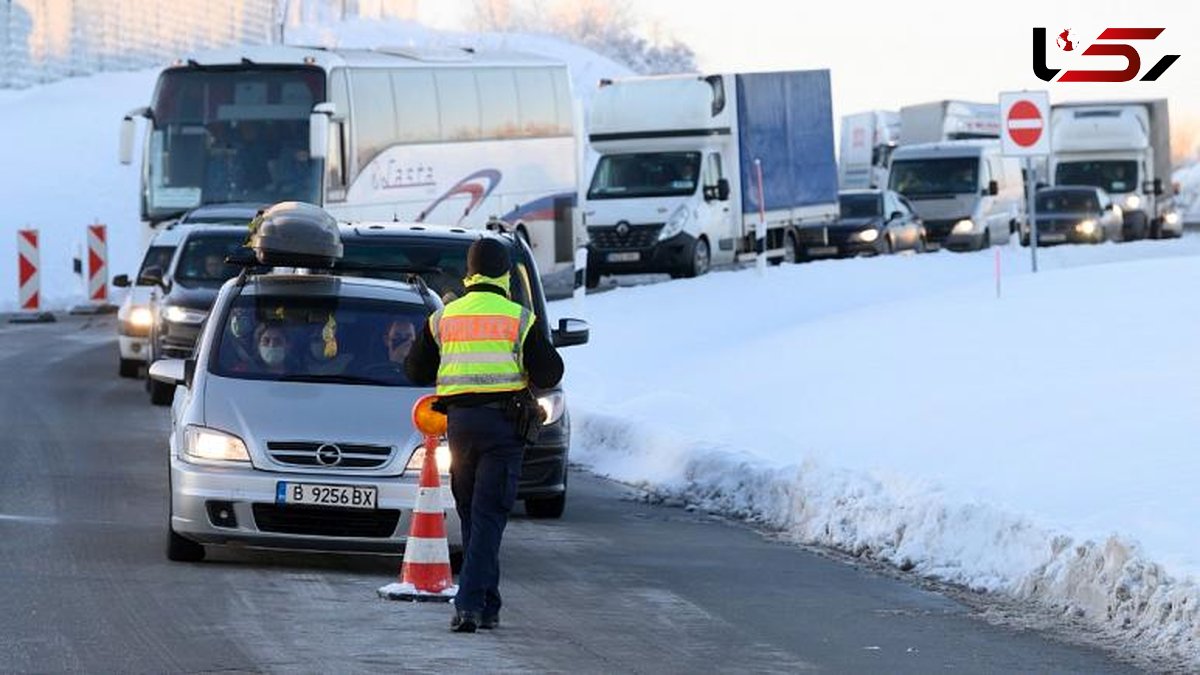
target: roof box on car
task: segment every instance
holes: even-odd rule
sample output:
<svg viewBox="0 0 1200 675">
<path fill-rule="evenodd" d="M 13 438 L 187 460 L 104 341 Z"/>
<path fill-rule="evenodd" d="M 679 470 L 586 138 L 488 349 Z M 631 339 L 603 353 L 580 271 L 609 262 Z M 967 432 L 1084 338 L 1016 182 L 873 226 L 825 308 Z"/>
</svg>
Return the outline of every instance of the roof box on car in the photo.
<svg viewBox="0 0 1200 675">
<path fill-rule="evenodd" d="M 251 236 L 249 245 L 261 265 L 276 267 L 329 268 L 342 257 L 343 249 L 336 220 L 324 210 L 314 205 L 302 202 L 290 201 L 278 203 L 262 211 L 251 224 Z"/>
</svg>

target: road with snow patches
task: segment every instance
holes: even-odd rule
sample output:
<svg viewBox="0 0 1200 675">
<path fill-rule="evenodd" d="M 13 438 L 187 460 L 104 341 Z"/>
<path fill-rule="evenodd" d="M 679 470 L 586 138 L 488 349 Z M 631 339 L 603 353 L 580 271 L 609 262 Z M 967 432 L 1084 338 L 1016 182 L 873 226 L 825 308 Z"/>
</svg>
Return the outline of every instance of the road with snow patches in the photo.
<svg viewBox="0 0 1200 675">
<path fill-rule="evenodd" d="M 770 540 L 748 528 L 684 509 L 650 505 L 631 489 L 575 471 L 567 514 L 561 521 L 530 521 L 517 509 L 503 550 L 505 609 L 500 630 L 472 635 L 449 634 L 447 606 L 382 602 L 374 591 L 397 575 L 399 558 L 216 550 L 201 564 L 169 563 L 164 556 L 167 409 L 151 408 L 139 383 L 116 378 L 114 319 L 65 317 L 57 324 L 0 327 L 0 458 L 0 672 L 376 671 L 731 672 L 1024 672 L 1089 673 L 1132 672 L 1113 655 L 1029 628 L 962 592 L 938 592 L 903 577 Z"/>
</svg>

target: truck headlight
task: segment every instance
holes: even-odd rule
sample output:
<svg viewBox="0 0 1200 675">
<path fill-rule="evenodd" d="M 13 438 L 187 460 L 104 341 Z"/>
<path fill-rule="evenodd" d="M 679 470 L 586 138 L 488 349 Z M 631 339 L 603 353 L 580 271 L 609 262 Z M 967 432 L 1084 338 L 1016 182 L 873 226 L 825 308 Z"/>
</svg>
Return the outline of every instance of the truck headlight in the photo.
<svg viewBox="0 0 1200 675">
<path fill-rule="evenodd" d="M 878 230 L 870 229 L 863 230 L 858 233 L 858 237 L 861 241 L 869 243 L 877 240 L 879 236 Z"/>
<path fill-rule="evenodd" d="M 446 442 L 443 441 L 436 447 L 435 454 L 439 474 L 444 475 L 448 475 L 450 471 L 452 463 L 452 458 L 450 450 Z M 405 467 L 405 472 L 412 471 L 420 472 L 423 467 L 426 450 L 422 445 L 414 449 L 410 458 Z"/>
<path fill-rule="evenodd" d="M 1125 209 L 1132 210 L 1136 210 L 1140 208 L 1141 204 L 1141 197 L 1136 194 L 1129 194 L 1123 200 L 1122 204 Z"/>
<path fill-rule="evenodd" d="M 672 214 L 665 225 L 660 232 L 659 237 L 660 241 L 673 237 L 683 231 L 690 218 L 690 213 L 686 205 L 680 205 Z"/>
<path fill-rule="evenodd" d="M 203 323 L 207 316 L 207 312 L 173 305 L 169 305 L 163 311 L 163 318 L 167 321 L 173 323 L 195 325 Z"/>
<path fill-rule="evenodd" d="M 950 233 L 958 235 L 969 234 L 974 230 L 974 224 L 972 220 L 968 219 L 962 219 L 955 223 Z"/>
<path fill-rule="evenodd" d="M 247 449 L 243 441 L 236 436 L 212 429 L 189 424 L 185 431 L 184 453 L 186 459 L 192 458 L 201 460 L 214 461 L 248 462 L 250 460 Z"/>
<path fill-rule="evenodd" d="M 1096 231 L 1097 223 L 1091 219 L 1087 219 L 1077 224 L 1075 229 L 1080 234 L 1087 236 L 1093 235 Z"/>
<path fill-rule="evenodd" d="M 132 309 L 129 315 L 128 323 L 133 327 L 146 329 L 150 327 L 153 321 L 153 315 L 149 308 L 143 306 L 139 306 Z"/>
<path fill-rule="evenodd" d="M 537 402 L 544 412 L 546 416 L 543 426 L 549 425 L 555 423 L 561 418 L 565 411 L 565 395 L 561 392 L 553 392 L 538 397 Z"/>
</svg>

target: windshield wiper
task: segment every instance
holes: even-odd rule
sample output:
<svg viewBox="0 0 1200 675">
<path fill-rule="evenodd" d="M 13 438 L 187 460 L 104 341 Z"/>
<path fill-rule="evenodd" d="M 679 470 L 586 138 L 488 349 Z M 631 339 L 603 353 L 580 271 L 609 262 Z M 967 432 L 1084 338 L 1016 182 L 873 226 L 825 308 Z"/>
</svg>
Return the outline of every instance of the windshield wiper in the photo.
<svg viewBox="0 0 1200 675">
<path fill-rule="evenodd" d="M 291 374 L 280 377 L 277 381 L 286 382 L 309 382 L 370 385 L 375 386 L 394 386 L 394 383 L 383 380 L 363 376 L 344 374 Z"/>
</svg>

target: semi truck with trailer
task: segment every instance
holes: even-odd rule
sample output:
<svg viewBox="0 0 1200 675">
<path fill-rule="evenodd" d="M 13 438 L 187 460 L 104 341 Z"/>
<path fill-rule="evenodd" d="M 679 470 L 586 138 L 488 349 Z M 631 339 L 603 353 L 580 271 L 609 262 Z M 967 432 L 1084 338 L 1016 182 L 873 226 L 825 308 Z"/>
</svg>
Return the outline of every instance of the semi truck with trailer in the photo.
<svg viewBox="0 0 1200 675">
<path fill-rule="evenodd" d="M 844 189 L 883 187 L 886 182 L 888 165 L 891 153 L 898 144 L 900 133 L 900 116 L 898 112 L 885 110 L 873 110 L 842 116 L 838 161 L 840 187 Z"/>
<path fill-rule="evenodd" d="M 595 286 L 601 274 L 668 273 L 678 278 L 703 274 L 712 266 L 755 257 L 760 216 L 766 221 L 764 251 L 771 261 L 796 260 L 796 227 L 834 221 L 838 215 L 837 174 L 834 151 L 829 70 L 632 78 L 603 82 L 594 98 L 587 138 L 598 158 L 591 169 L 582 213 L 589 238 L 588 283 Z"/>
</svg>

